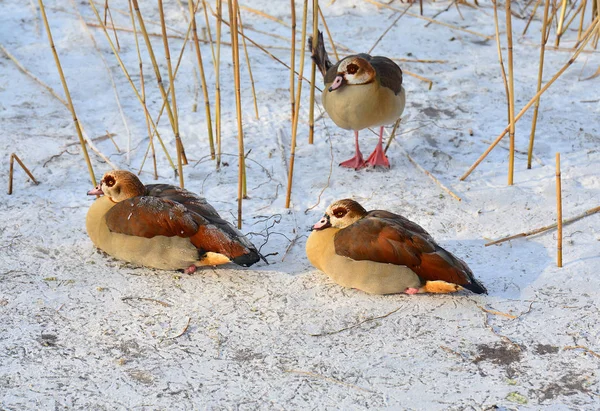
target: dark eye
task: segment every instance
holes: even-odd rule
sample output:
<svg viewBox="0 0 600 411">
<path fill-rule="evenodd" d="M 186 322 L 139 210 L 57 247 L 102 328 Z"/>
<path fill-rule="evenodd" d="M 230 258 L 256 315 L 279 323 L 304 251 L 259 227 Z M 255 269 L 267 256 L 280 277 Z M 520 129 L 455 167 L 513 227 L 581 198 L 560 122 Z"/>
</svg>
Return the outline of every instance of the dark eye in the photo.
<svg viewBox="0 0 600 411">
<path fill-rule="evenodd" d="M 345 216 L 347 214 L 347 210 L 343 208 L 339 208 L 334 210 L 333 211 L 333 215 L 337 218 L 341 218 Z"/>
<path fill-rule="evenodd" d="M 357 64 L 352 63 L 347 66 L 347 73 L 349 74 L 353 74 L 357 73 L 357 72 L 359 68 Z"/>
<path fill-rule="evenodd" d="M 114 177 L 110 176 L 106 176 L 104 179 L 104 184 L 108 187 L 112 187 L 115 185 L 115 181 Z"/>
</svg>

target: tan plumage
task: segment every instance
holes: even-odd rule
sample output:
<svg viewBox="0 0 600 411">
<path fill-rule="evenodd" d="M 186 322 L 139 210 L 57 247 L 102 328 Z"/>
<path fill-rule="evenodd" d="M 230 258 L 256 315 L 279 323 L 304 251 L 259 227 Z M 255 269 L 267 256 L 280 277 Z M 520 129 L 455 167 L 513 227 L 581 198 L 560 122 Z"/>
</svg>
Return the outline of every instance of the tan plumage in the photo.
<svg viewBox="0 0 600 411">
<path fill-rule="evenodd" d="M 368 212 L 354 200 L 338 200 L 329 206 L 324 217 L 315 225 L 306 245 L 307 257 L 313 265 L 328 275 L 337 283 L 343 286 L 355 288 L 374 294 L 430 292 L 442 293 L 453 292 L 466 288 L 476 293 L 485 293 L 486 289 L 474 277 L 466 264 L 439 246 L 428 233 L 419 226 L 401 216 L 386 211 L 378 210 Z"/>
<path fill-rule="evenodd" d="M 255 247 L 234 227 L 219 216 L 215 209 L 202 198 L 190 192 L 171 185 L 161 184 L 144 186 L 135 175 L 126 171 L 119 170 L 106 173 L 98 186 L 87 194 L 105 194 L 91 205 L 86 218 L 86 227 L 89 237 L 95 245 L 113 257 L 139 265 L 169 270 L 182 269 L 192 273 L 197 266 L 225 264 L 232 261 L 241 265 L 248 266 L 258 261 L 261 257 Z"/>
</svg>

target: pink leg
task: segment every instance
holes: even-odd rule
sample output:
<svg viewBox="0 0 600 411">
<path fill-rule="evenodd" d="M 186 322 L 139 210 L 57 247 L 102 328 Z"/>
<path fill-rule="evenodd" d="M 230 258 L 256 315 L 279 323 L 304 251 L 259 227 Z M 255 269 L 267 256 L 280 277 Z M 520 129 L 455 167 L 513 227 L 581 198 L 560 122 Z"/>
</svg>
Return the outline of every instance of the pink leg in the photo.
<svg viewBox="0 0 600 411">
<path fill-rule="evenodd" d="M 355 131 L 355 146 L 356 152 L 354 157 L 339 164 L 340 166 L 349 168 L 353 168 L 357 170 L 366 166 L 366 164 L 363 158 L 359 148 L 358 137 L 358 131 Z"/>
<path fill-rule="evenodd" d="M 198 268 L 194 265 L 192 265 L 182 271 L 186 274 L 193 274 L 197 269 Z"/>
<path fill-rule="evenodd" d="M 413 295 L 418 293 L 419 289 L 415 288 L 407 288 L 405 291 L 406 294 Z"/>
<path fill-rule="evenodd" d="M 389 169 L 390 165 L 387 156 L 386 156 L 382 146 L 382 139 L 384 127 L 383 126 L 380 128 L 379 141 L 374 151 L 368 158 L 366 162 L 368 165 L 375 166 L 382 166 Z"/>
</svg>

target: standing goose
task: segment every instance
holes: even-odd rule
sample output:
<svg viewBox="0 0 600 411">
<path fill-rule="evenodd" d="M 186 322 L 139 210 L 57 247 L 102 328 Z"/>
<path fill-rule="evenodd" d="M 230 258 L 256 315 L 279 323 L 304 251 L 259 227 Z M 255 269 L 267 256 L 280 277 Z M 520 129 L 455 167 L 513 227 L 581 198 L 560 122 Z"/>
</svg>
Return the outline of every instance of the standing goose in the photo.
<svg viewBox="0 0 600 411">
<path fill-rule="evenodd" d="M 339 285 L 359 289 L 371 294 L 418 293 L 451 293 L 465 288 L 477 294 L 487 293 L 486 288 L 474 278 L 472 272 L 465 263 L 438 245 L 423 228 L 403 217 L 384 210 L 367 211 L 358 203 L 349 198 L 332 203 L 321 220 L 315 224 L 306 244 L 307 257 L 314 266 L 324 272 Z"/>
<path fill-rule="evenodd" d="M 382 147 L 383 126 L 393 124 L 401 115 L 405 106 L 405 91 L 402 85 L 402 70 L 393 61 L 386 57 L 363 54 L 351 55 L 341 60 L 334 65 L 329 61 L 324 45 L 322 33 L 319 32 L 316 50 L 312 50 L 312 38 L 309 38 L 308 43 L 312 58 L 324 77 L 325 89 L 322 94 L 322 102 L 325 109 L 335 124 L 340 127 L 347 130 L 354 130 L 355 136 L 355 156 L 341 163 L 340 166 L 357 169 L 363 168 L 367 165 L 389 167 L 389 162 Z M 378 145 L 365 162 L 359 149 L 358 134 L 359 130 L 380 126 Z"/>
<path fill-rule="evenodd" d="M 91 195 L 104 195 L 94 201 L 87 214 L 86 227 L 88 234 L 94 245 L 113 257 L 133 263 L 137 265 L 169 270 L 183 269 L 187 273 L 193 273 L 198 266 L 225 264 L 231 262 L 244 266 L 250 266 L 261 259 L 261 255 L 249 240 L 231 224 L 221 218 L 217 212 L 205 199 L 178 187 L 166 184 L 156 184 L 144 186 L 136 176 L 128 171 L 117 170 L 106 173 L 97 187 L 86 194 Z"/>
</svg>

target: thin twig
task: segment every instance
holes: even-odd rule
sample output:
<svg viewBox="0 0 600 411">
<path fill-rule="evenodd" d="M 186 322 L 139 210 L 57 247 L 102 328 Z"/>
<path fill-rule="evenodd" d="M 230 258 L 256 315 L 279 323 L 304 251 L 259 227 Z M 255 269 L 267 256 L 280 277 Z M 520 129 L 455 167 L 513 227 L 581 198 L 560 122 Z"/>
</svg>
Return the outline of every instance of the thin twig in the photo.
<svg viewBox="0 0 600 411">
<path fill-rule="evenodd" d="M 17 162 L 30 178 L 35 185 L 38 185 L 39 183 L 30 171 L 16 154 L 17 153 L 11 153 L 9 161 L 9 178 L 8 191 L 8 195 L 11 195 L 13 191 L 13 182 L 14 164 L 14 160 L 18 161 Z"/>
<path fill-rule="evenodd" d="M 513 53 L 512 25 L 511 0 L 505 0 L 506 28 L 508 56 L 508 70 L 509 92 L 508 100 L 509 106 L 509 151 L 508 174 L 508 185 L 513 185 L 514 173 L 515 145 L 515 120 L 514 109 L 515 105 L 514 86 Z"/>
<path fill-rule="evenodd" d="M 355 324 L 338 330 L 326 332 L 315 334 L 308 334 L 313 337 L 318 337 L 331 335 L 340 333 L 344 331 L 359 327 L 361 325 L 368 322 L 387 317 L 391 315 L 405 307 L 401 306 L 385 314 L 380 316 L 370 317 Z"/>
<path fill-rule="evenodd" d="M 243 36 L 244 28 L 240 8 L 238 7 L 239 34 L 242 34 L 242 41 L 245 57 L 246 63 L 251 84 L 251 89 L 252 93 L 256 119 L 259 120 L 259 114 L 256 95 L 254 79 L 251 67 L 245 36 Z"/>
<path fill-rule="evenodd" d="M 549 225 L 536 229 L 526 232 L 524 232 L 506 237 L 486 243 L 485 246 L 488 246 L 498 244 L 515 239 L 525 237 L 536 235 L 553 229 L 557 227 L 557 223 Z M 577 221 L 583 218 L 600 212 L 600 206 L 590 209 L 579 215 L 575 216 L 571 218 L 562 220 L 562 225 L 565 226 Z"/>
<path fill-rule="evenodd" d="M 362 391 L 373 393 L 374 391 L 360 387 L 356 385 L 352 384 L 330 377 L 324 376 L 320 374 L 299 370 L 292 369 L 284 371 L 288 373 L 293 373 L 303 375 L 314 377 L 328 381 L 348 387 L 356 389 Z"/>
<path fill-rule="evenodd" d="M 561 182 L 560 159 L 560 153 L 556 152 L 556 185 L 557 207 L 557 266 L 562 268 L 562 244 L 563 240 L 562 223 L 562 199 Z"/>
<path fill-rule="evenodd" d="M 581 345 L 577 345 L 575 346 L 566 346 L 562 349 L 566 350 L 570 350 L 581 349 L 594 356 L 598 358 L 600 358 L 600 354 L 599 354 L 594 351 L 593 351 L 587 347 Z"/>
<path fill-rule="evenodd" d="M 166 337 L 169 339 L 176 339 L 182 336 L 188 329 L 191 321 L 191 317 L 188 317 L 187 322 L 185 326 L 182 331 L 178 334 L 174 336 L 170 337 Z"/>
<path fill-rule="evenodd" d="M 121 297 L 121 301 L 136 300 L 152 302 L 159 304 L 164 307 L 170 307 L 173 305 L 156 299 L 143 297 L 131 296 L 124 296 L 126 297 Z"/>
</svg>

